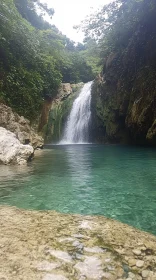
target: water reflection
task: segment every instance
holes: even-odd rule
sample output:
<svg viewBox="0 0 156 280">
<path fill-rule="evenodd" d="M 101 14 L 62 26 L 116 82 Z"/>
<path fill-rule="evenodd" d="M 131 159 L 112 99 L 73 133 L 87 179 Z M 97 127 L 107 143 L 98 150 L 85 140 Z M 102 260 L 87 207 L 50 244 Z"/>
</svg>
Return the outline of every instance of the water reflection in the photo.
<svg viewBox="0 0 156 280">
<path fill-rule="evenodd" d="M 90 155 L 90 149 L 89 147 L 85 147 L 82 145 L 70 145 L 72 146 L 65 147 L 66 156 L 67 160 L 67 163 L 69 174 L 71 177 L 73 184 L 74 185 L 82 187 L 87 187 L 88 183 L 92 178 L 92 174 L 91 171 L 92 167 L 92 163 Z"/>
</svg>

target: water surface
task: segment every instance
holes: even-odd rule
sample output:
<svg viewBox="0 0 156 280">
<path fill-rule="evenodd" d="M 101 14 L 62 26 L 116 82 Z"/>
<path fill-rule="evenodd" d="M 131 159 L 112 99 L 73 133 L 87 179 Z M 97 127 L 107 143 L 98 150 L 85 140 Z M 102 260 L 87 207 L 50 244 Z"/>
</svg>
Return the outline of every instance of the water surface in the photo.
<svg viewBox="0 0 156 280">
<path fill-rule="evenodd" d="M 27 209 L 48 210 L 54 210 L 66 213 L 75 213 L 95 215 L 104 215 L 121 221 L 139 228 L 156 234 L 156 150 L 144 148 L 121 146 L 87 145 L 67 145 L 65 146 L 50 146 L 39 154 L 34 161 L 27 166 L 0 166 L 0 204 L 5 204 L 19 207 Z"/>
</svg>

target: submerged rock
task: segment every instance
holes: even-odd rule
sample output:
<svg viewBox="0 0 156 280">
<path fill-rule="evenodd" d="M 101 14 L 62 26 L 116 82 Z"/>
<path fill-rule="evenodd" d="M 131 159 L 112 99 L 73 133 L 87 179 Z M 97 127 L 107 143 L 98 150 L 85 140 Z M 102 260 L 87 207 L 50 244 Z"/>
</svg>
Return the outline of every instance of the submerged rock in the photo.
<svg viewBox="0 0 156 280">
<path fill-rule="evenodd" d="M 28 145 L 25 145 L 21 144 L 19 140 L 17 139 L 15 134 L 9 131 L 2 127 L 0 127 L 0 162 L 4 164 L 26 164 L 27 162 L 33 155 L 34 150 L 32 146 Z"/>
</svg>

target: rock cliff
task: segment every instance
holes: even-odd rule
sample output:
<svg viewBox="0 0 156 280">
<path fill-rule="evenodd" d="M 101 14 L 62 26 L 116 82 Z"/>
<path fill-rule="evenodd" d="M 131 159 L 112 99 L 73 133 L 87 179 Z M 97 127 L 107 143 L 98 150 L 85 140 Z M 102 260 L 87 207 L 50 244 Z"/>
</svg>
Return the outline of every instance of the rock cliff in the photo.
<svg viewBox="0 0 156 280">
<path fill-rule="evenodd" d="M 92 121 L 93 125 L 92 129 L 93 141 L 99 142 L 122 143 L 126 143 L 142 145 L 151 145 L 156 146 L 156 63 L 156 36 L 155 27 L 156 19 L 154 15 L 152 14 L 150 19 L 143 18 L 128 40 L 128 44 L 115 52 L 110 52 L 108 56 L 105 59 L 102 72 L 95 80 L 92 92 L 92 106 L 93 116 Z"/>
</svg>

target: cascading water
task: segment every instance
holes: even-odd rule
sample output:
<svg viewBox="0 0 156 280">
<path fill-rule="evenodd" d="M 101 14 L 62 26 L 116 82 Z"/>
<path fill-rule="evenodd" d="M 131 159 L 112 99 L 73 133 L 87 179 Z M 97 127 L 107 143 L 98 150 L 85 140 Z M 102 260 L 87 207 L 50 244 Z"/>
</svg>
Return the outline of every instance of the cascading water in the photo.
<svg viewBox="0 0 156 280">
<path fill-rule="evenodd" d="M 60 144 L 74 144 L 87 143 L 89 139 L 89 124 L 91 117 L 91 111 L 90 107 L 91 103 L 91 90 L 92 82 L 89 82 L 84 85 L 79 95 L 74 102 L 69 116 L 66 124 L 64 134 Z"/>
</svg>

